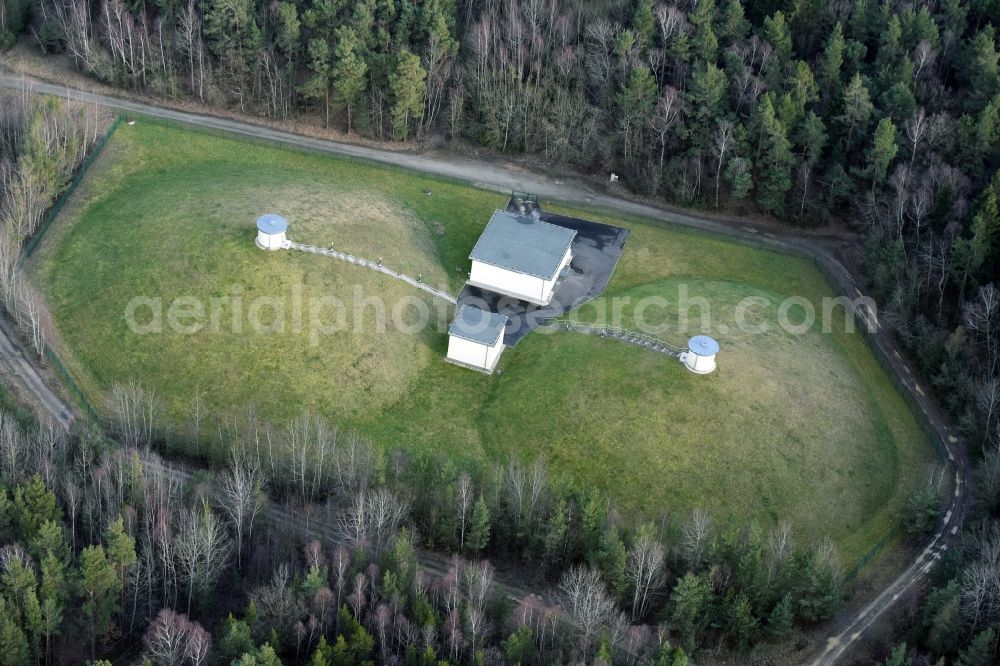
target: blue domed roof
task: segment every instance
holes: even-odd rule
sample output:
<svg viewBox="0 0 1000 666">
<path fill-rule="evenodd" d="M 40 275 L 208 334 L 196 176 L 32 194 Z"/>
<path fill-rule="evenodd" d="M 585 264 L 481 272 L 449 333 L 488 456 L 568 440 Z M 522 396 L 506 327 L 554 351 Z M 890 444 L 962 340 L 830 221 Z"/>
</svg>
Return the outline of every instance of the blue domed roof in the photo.
<svg viewBox="0 0 1000 666">
<path fill-rule="evenodd" d="M 719 345 L 717 341 L 709 336 L 699 335 L 691 338 L 688 343 L 688 347 L 690 351 L 700 356 L 711 356 L 719 352 Z"/>
<path fill-rule="evenodd" d="M 286 232 L 288 225 L 287 220 L 278 214 L 268 213 L 257 218 L 257 227 L 259 231 L 268 234 L 276 234 Z"/>
</svg>

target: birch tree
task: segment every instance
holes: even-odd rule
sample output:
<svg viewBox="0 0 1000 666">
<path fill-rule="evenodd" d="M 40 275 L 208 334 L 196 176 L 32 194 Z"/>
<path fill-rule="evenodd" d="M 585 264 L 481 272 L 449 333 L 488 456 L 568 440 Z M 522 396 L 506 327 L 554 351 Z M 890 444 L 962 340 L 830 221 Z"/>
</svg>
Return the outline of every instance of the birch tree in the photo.
<svg viewBox="0 0 1000 666">
<path fill-rule="evenodd" d="M 664 547 L 656 540 L 651 524 L 641 527 L 629 552 L 626 564 L 626 573 L 633 591 L 631 616 L 633 623 L 646 616 L 655 598 L 659 593 L 665 581 L 665 572 L 664 568 L 665 556 Z"/>
<path fill-rule="evenodd" d="M 217 498 L 221 507 L 230 520 L 236 539 L 235 547 L 237 559 L 237 567 L 242 570 L 242 556 L 244 544 L 244 533 L 250 541 L 254 523 L 264 506 L 264 488 L 266 484 L 255 461 L 248 456 L 234 453 L 231 457 L 229 468 L 219 481 L 218 486 Z"/>
</svg>

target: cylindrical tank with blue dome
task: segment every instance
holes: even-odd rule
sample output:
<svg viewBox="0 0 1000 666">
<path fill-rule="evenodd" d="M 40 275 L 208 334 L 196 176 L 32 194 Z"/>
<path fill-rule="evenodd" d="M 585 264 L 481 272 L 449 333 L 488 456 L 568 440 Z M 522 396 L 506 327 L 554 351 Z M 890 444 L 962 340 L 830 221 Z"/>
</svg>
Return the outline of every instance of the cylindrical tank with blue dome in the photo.
<svg viewBox="0 0 1000 666">
<path fill-rule="evenodd" d="M 681 359 L 690 371 L 700 374 L 707 374 L 713 372 L 716 368 L 715 357 L 719 350 L 719 343 L 714 339 L 705 335 L 698 335 L 691 338 L 688 343 L 688 349 L 681 354 Z"/>
</svg>

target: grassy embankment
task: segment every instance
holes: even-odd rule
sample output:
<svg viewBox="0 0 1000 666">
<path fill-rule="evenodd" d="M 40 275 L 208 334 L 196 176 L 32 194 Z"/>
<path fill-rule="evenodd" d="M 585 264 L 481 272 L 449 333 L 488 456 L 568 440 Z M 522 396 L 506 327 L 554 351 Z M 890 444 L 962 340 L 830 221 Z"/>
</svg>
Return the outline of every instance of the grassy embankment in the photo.
<svg viewBox="0 0 1000 666">
<path fill-rule="evenodd" d="M 829 533 L 849 562 L 890 527 L 906 494 L 934 456 L 913 417 L 859 334 L 845 332 L 840 309 L 832 331 L 823 332 L 820 321 L 802 336 L 788 333 L 776 326 L 777 304 L 790 295 L 808 298 L 818 312 L 831 287 L 808 261 L 656 224 L 589 211 L 577 214 L 631 227 L 632 233 L 605 298 L 572 315 L 594 321 L 603 305 L 618 297 L 627 320 L 641 296 L 665 297 L 671 304 L 647 308 L 645 319 L 669 325 L 660 337 L 678 344 L 700 329 L 698 308 L 692 308 L 689 331 L 679 330 L 678 290 L 711 304 L 711 332 L 723 344 L 716 374 L 691 375 L 675 360 L 611 340 L 573 334 L 533 335 L 503 355 L 501 376 L 487 377 L 443 363 L 447 337 L 435 326 L 410 335 L 391 323 L 394 304 L 416 296 L 436 312 L 441 306 L 399 281 L 328 258 L 292 252 L 263 253 L 252 244 L 256 216 L 270 209 L 289 217 L 291 238 L 363 255 L 457 292 L 468 267 L 467 254 L 501 197 L 478 189 L 371 164 L 247 143 L 142 121 L 120 129 L 31 264 L 46 293 L 58 331 L 60 351 L 95 404 L 113 382 L 135 377 L 165 400 L 166 417 L 183 430 L 193 394 L 201 392 L 210 415 L 222 419 L 251 403 L 263 418 L 280 421 L 309 410 L 370 436 L 379 446 L 438 451 L 455 459 L 545 458 L 551 473 L 571 484 L 606 489 L 625 511 L 652 515 L 704 506 L 719 516 L 791 521 L 803 542 Z M 193 297 L 211 309 L 211 301 L 236 295 L 243 301 L 242 326 L 234 328 L 232 301 L 219 300 L 219 325 L 193 333 L 134 334 L 126 325 L 124 313 L 132 297 L 163 298 Z M 342 332 L 312 340 L 309 329 L 309 299 L 333 294 L 347 303 Z M 260 295 L 286 301 L 282 333 L 253 332 L 247 320 L 249 304 Z M 750 308 L 749 322 L 768 325 L 768 333 L 750 335 L 737 326 L 736 305 L 749 296 L 767 299 Z M 385 302 L 388 321 L 379 326 L 378 307 L 369 302 L 358 312 L 351 303 L 356 291 Z M 302 326 L 296 327 L 295 294 L 305 303 Z M 258 311 L 260 321 L 272 322 L 274 309 L 265 302 Z"/>
</svg>

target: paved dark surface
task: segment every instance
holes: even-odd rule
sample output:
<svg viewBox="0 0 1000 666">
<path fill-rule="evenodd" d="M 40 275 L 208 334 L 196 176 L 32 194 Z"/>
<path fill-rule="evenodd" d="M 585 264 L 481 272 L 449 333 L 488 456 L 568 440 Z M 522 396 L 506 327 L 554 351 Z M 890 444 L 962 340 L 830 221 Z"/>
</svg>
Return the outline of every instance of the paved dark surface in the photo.
<svg viewBox="0 0 1000 666">
<path fill-rule="evenodd" d="M 581 219 L 545 212 L 539 208 L 540 220 L 576 231 L 572 246 L 573 259 L 557 282 L 552 300 L 548 306 L 540 306 L 468 285 L 464 287 L 458 297 L 459 304 L 472 305 L 505 315 L 509 319 L 504 336 L 504 345 L 514 346 L 529 333 L 547 320 L 560 316 L 599 296 L 606 288 L 619 259 L 629 233 L 627 229 Z M 518 212 L 512 199 L 507 208 L 510 212 Z"/>
</svg>

